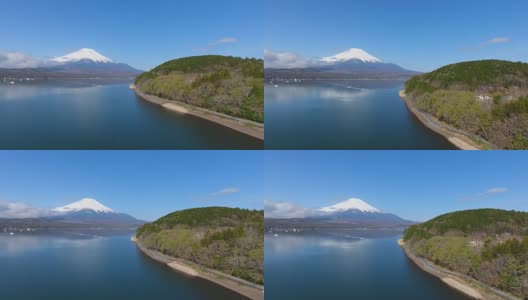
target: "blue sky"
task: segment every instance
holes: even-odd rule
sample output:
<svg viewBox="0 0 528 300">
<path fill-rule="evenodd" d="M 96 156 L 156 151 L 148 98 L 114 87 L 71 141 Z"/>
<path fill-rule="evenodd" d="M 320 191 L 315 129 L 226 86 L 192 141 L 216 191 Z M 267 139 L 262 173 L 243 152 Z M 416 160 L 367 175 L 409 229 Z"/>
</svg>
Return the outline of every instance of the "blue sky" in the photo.
<svg viewBox="0 0 528 300">
<path fill-rule="evenodd" d="M 267 151 L 265 156 L 265 170 L 266 200 L 276 202 L 288 202 L 304 208 L 318 208 L 331 205 L 352 198 L 358 198 L 385 212 L 390 212 L 411 220 L 424 221 L 441 214 L 452 211 L 477 208 L 489 208 L 511 209 L 528 211 L 528 177 L 526 170 L 528 163 L 528 152 L 521 151 L 355 151 Z"/>
<path fill-rule="evenodd" d="M 23 202 L 34 207 L 51 208 L 62 206 L 86 197 L 93 198 L 116 211 L 128 213 L 138 218 L 149 220 L 154 220 L 173 211 L 192 207 L 215 206 L 224 206 L 257 209 L 263 209 L 262 163 L 264 153 L 256 151 L 53 151 L 0 151 L 0 202 Z"/>
<path fill-rule="evenodd" d="M 248 57 L 262 57 L 263 53 L 262 33 L 264 28 L 262 2 L 257 0 L 231 0 L 221 1 L 205 0 L 183 1 L 156 0 L 146 1 L 131 0 L 125 1 L 92 0 L 88 1 L 54 0 L 45 1 L 36 0 L 24 1 L 3 1 L 0 11 L 0 27 L 3 33 L 0 39 L 0 52 L 18 52 L 38 58 L 61 56 L 82 48 L 93 48 L 115 61 L 128 63 L 137 68 L 148 69 L 174 58 L 212 53 Z"/>
<path fill-rule="evenodd" d="M 288 1 L 266 0 L 264 17 L 266 21 L 265 38 L 265 48 L 272 51 L 297 53 L 308 59 L 333 55 L 350 48 L 361 48 L 384 61 L 396 63 L 406 68 L 421 71 L 430 71 L 444 65 L 462 61 L 493 58 L 517 61 L 528 61 L 528 19 L 526 15 L 528 8 L 528 1 L 520 0 L 502 1 L 492 0 L 454 0 L 434 1 L 412 0 L 375 0 L 365 1 L 331 0 L 326 1 L 310 0 L 292 0 Z"/>
</svg>

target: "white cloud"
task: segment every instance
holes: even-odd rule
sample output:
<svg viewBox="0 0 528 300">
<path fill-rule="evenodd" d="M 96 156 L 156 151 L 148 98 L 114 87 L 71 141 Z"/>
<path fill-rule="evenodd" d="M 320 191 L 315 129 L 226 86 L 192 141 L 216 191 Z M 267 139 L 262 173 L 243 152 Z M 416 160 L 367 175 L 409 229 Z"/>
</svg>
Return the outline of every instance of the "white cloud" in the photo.
<svg viewBox="0 0 528 300">
<path fill-rule="evenodd" d="M 34 68 L 39 66 L 43 64 L 42 60 L 37 59 L 25 54 L 18 52 L 8 52 L 0 51 L 0 68 Z"/>
<path fill-rule="evenodd" d="M 482 44 L 485 45 L 489 45 L 493 44 L 506 43 L 510 42 L 510 38 L 506 37 L 498 37 L 491 39 Z"/>
<path fill-rule="evenodd" d="M 264 203 L 264 210 L 266 218 L 305 218 L 305 209 L 301 206 L 294 203 L 288 202 L 277 202 L 266 200 Z"/>
<path fill-rule="evenodd" d="M 496 194 L 504 193 L 508 192 L 508 188 L 504 187 L 493 187 L 495 188 L 491 188 L 483 192 L 477 193 L 467 197 L 463 199 L 467 201 L 471 201 L 480 200 L 486 198 L 489 196 Z"/>
<path fill-rule="evenodd" d="M 309 61 L 305 59 L 302 55 L 294 53 L 288 52 L 276 52 L 269 50 L 264 50 L 264 59 L 266 68 L 303 68 L 308 66 Z"/>
<path fill-rule="evenodd" d="M 209 44 L 209 46 L 214 46 L 222 44 L 234 43 L 238 42 L 238 39 L 233 37 L 225 37 L 227 38 L 223 38 Z"/>
<path fill-rule="evenodd" d="M 217 46 L 224 44 L 230 44 L 237 43 L 238 41 L 238 39 L 234 37 L 225 37 L 210 43 L 205 47 L 203 48 L 194 49 L 194 51 L 202 52 L 206 52 Z"/>
<path fill-rule="evenodd" d="M 0 218 L 35 218 L 47 216 L 51 215 L 53 213 L 49 209 L 37 208 L 25 203 L 19 202 L 0 202 Z"/>
<path fill-rule="evenodd" d="M 481 43 L 478 45 L 466 47 L 463 48 L 464 51 L 475 51 L 480 50 L 492 45 L 499 44 L 507 43 L 511 41 L 512 40 L 508 37 L 496 37 Z"/>
<path fill-rule="evenodd" d="M 279 218 L 283 219 L 296 218 L 304 218 L 329 215 L 330 213 L 323 211 L 319 208 L 306 208 L 299 204 L 291 202 L 276 202 L 268 200 L 265 200 L 264 204 L 265 218 Z"/>
<path fill-rule="evenodd" d="M 233 187 L 230 187 L 211 193 L 210 196 L 214 197 L 226 194 L 230 194 L 237 193 L 241 190 L 240 189 Z"/>
<path fill-rule="evenodd" d="M 296 218 L 304 218 L 320 216 L 326 216 L 331 215 L 334 211 L 329 211 L 324 208 L 307 208 L 302 206 L 302 205 L 291 202 L 277 202 L 266 200 L 264 203 L 264 210 L 266 218 L 279 218 L 283 219 Z M 333 206 L 343 207 L 343 205 L 347 206 L 346 203 L 352 200 L 358 200 L 360 201 L 359 205 L 356 201 L 354 201 L 354 206 L 359 207 L 365 209 L 370 209 L 377 210 L 377 209 L 362 201 L 354 198 L 350 198 L 350 199 L 340 202 Z M 349 203 L 348 205 L 349 209 L 350 207 Z"/>
<path fill-rule="evenodd" d="M 315 58 L 306 58 L 300 54 L 289 52 L 278 52 L 270 50 L 264 50 L 264 54 L 265 68 L 282 68 L 286 69 L 299 68 L 313 67 L 320 66 L 329 65 L 328 63 L 324 62 L 319 59 Z"/>
<path fill-rule="evenodd" d="M 487 190 L 486 193 L 487 194 L 489 194 L 504 193 L 508 191 L 508 189 L 504 187 L 495 187 L 497 188 L 492 188 Z"/>
</svg>

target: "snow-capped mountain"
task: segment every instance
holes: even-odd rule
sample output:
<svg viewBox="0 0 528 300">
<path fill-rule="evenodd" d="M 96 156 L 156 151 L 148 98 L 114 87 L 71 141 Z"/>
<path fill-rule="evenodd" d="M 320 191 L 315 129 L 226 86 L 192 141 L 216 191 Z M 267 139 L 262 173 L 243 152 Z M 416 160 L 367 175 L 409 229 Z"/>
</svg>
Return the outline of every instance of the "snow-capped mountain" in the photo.
<svg viewBox="0 0 528 300">
<path fill-rule="evenodd" d="M 53 211 L 61 213 L 78 212 L 84 210 L 89 210 L 100 213 L 113 213 L 114 211 L 98 202 L 97 200 L 89 198 L 85 198 L 76 202 L 69 204 L 65 206 L 55 208 Z"/>
<path fill-rule="evenodd" d="M 355 198 L 351 198 L 347 200 L 336 204 L 331 206 L 320 208 L 319 211 L 327 213 L 332 213 L 343 212 L 349 210 L 357 210 L 361 212 L 381 213 L 381 211 L 365 202 L 359 199 Z"/>
<path fill-rule="evenodd" d="M 355 198 L 351 198 L 347 200 L 328 207 L 322 207 L 315 211 L 319 212 L 308 218 L 344 224 L 367 225 L 374 225 L 382 227 L 385 226 L 406 226 L 414 223 L 414 222 L 403 219 L 394 214 L 382 212 L 382 211 L 372 206 L 363 200 Z"/>
<path fill-rule="evenodd" d="M 63 56 L 52 58 L 41 70 L 65 77 L 71 76 L 80 77 L 103 78 L 127 78 L 139 75 L 142 71 L 136 69 L 127 64 L 114 62 L 113 60 L 105 56 L 93 49 L 87 48 L 83 48 L 81 49 Z"/>
<path fill-rule="evenodd" d="M 406 70 L 395 64 L 391 63 L 387 63 L 359 48 L 351 48 L 351 49 L 333 56 L 325 57 L 320 60 L 323 65 L 315 68 L 321 71 L 328 72 L 351 74 L 378 75 L 383 74 L 391 75 L 398 74 L 414 74 L 417 72 Z"/>
<path fill-rule="evenodd" d="M 353 48 L 335 55 L 316 59 L 307 60 L 306 66 L 298 68 L 265 68 L 265 80 L 289 81 L 294 78 L 299 79 L 319 80 L 346 79 L 406 79 L 419 73 L 418 72 L 407 70 L 393 63 L 388 63 L 360 48 Z"/>
<path fill-rule="evenodd" d="M 88 60 L 97 63 L 112 63 L 113 61 L 93 49 L 87 48 L 83 48 L 79 50 L 61 57 L 52 58 L 50 61 L 60 63 L 66 63 L 77 62 L 83 60 Z"/>
<path fill-rule="evenodd" d="M 377 208 L 360 199 L 355 198 L 351 198 L 347 200 L 330 206 L 313 209 L 304 208 L 304 217 L 280 218 L 269 217 L 265 219 L 265 224 L 266 230 L 273 230 L 277 229 L 282 230 L 296 229 L 319 230 L 348 229 L 381 229 L 400 230 L 416 223 L 412 221 L 406 220 L 394 214 L 384 212 Z"/>
<path fill-rule="evenodd" d="M 123 79 L 129 81 L 144 72 L 134 68 L 127 64 L 117 62 L 90 48 L 83 48 L 74 52 L 49 59 L 33 58 L 28 56 L 32 62 L 33 67 L 28 67 L 0 68 L 0 76 L 22 78 L 30 77 L 39 79 L 43 78 L 48 79 L 69 79 L 73 78 L 78 79 Z"/>
<path fill-rule="evenodd" d="M 382 63 L 382 61 L 363 50 L 358 48 L 352 48 L 348 50 L 332 56 L 322 58 L 321 61 L 328 63 L 334 63 L 345 62 L 351 60 L 358 60 L 367 63 Z"/>
<path fill-rule="evenodd" d="M 52 209 L 53 214 L 48 218 L 55 221 L 95 225 L 114 226 L 134 226 L 142 224 L 146 222 L 137 219 L 127 214 L 117 212 L 95 200 L 90 198 L 85 198 L 76 202 L 63 206 Z"/>
</svg>

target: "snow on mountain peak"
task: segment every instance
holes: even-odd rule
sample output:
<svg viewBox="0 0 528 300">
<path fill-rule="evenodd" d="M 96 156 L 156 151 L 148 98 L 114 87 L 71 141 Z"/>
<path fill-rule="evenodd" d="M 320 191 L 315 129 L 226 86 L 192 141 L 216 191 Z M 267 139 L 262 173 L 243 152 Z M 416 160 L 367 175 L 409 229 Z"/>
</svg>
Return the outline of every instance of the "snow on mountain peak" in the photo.
<svg viewBox="0 0 528 300">
<path fill-rule="evenodd" d="M 103 205 L 94 199 L 89 198 L 85 198 L 75 202 L 62 207 L 58 207 L 52 210 L 58 212 L 76 212 L 84 210 L 91 210 L 100 213 L 111 213 L 115 211 Z"/>
<path fill-rule="evenodd" d="M 93 49 L 87 48 L 83 48 L 79 50 L 61 57 L 52 58 L 51 61 L 61 63 L 75 62 L 83 60 L 90 60 L 97 63 L 111 63 L 112 60 L 104 56 Z"/>
<path fill-rule="evenodd" d="M 365 51 L 361 49 L 357 48 L 352 48 L 336 55 L 322 58 L 321 61 L 329 63 L 344 62 L 351 60 L 360 60 L 364 62 L 377 63 L 383 62 L 381 60 L 371 55 Z"/>
<path fill-rule="evenodd" d="M 351 198 L 347 200 L 336 204 L 331 206 L 325 207 L 319 209 L 320 211 L 328 213 L 343 212 L 349 210 L 358 210 L 365 213 L 380 213 L 381 211 L 365 202 L 359 199 L 355 198 Z"/>
</svg>

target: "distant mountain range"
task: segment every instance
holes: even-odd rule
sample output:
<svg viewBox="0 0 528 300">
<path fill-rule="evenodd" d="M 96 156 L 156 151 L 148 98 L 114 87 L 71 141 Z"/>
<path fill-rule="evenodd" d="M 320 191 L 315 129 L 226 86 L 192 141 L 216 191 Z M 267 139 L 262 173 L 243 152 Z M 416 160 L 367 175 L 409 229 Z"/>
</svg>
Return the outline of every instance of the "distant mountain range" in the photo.
<svg viewBox="0 0 528 300">
<path fill-rule="evenodd" d="M 307 216 L 303 218 L 280 219 L 276 218 L 266 218 L 265 221 L 267 230 L 274 227 L 291 228 L 305 228 L 320 229 L 343 228 L 369 228 L 373 229 L 384 228 L 405 228 L 417 222 L 406 220 L 392 213 L 385 213 L 378 209 L 359 199 L 352 198 L 328 207 L 324 207 L 314 210 Z"/>
<path fill-rule="evenodd" d="M 22 68 L 14 69 L 0 68 L 0 78 L 4 77 L 13 78 L 107 78 L 126 78 L 135 77 L 143 72 L 134 68 L 127 64 L 121 63 L 117 63 L 99 53 L 95 50 L 87 48 L 83 48 L 75 52 L 63 56 L 50 59 L 42 63 L 42 66 L 35 68 Z"/>
<path fill-rule="evenodd" d="M 363 79 L 367 78 L 376 79 L 405 79 L 420 73 L 413 71 L 407 70 L 393 63 L 386 63 L 363 50 L 358 48 L 352 48 L 348 50 L 332 56 L 322 58 L 318 61 L 304 68 L 265 68 L 265 79 L 269 81 L 273 80 L 306 79 L 312 80 L 315 79 Z"/>
<path fill-rule="evenodd" d="M 58 207 L 50 210 L 41 217 L 33 218 L 0 219 L 0 229 L 9 227 L 22 228 L 116 228 L 124 228 L 137 227 L 147 222 L 135 218 L 127 214 L 117 212 L 103 205 L 94 199 L 86 198 L 62 207 Z"/>
</svg>

